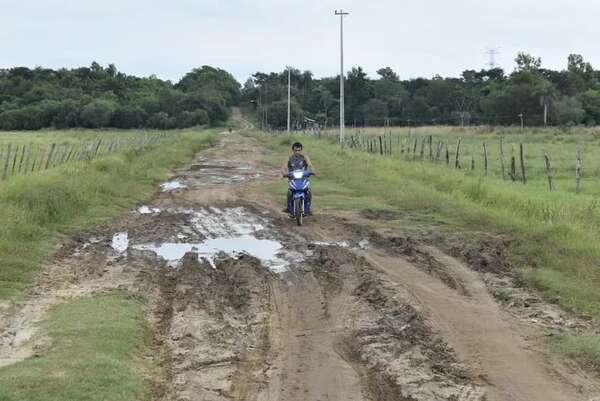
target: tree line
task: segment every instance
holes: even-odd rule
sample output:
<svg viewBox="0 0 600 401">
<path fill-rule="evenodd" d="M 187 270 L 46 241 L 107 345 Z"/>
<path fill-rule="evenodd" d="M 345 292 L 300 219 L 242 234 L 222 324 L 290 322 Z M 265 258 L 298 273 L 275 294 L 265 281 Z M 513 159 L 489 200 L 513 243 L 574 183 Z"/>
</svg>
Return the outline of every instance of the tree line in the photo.
<svg viewBox="0 0 600 401">
<path fill-rule="evenodd" d="M 361 67 L 354 67 L 347 73 L 345 81 L 345 125 L 418 125 L 441 124 L 456 125 L 479 124 L 504 125 L 594 125 L 600 122 L 600 70 L 595 70 L 581 55 L 573 54 L 568 56 L 566 69 L 559 71 L 542 68 L 541 59 L 526 53 L 518 53 L 514 71 L 508 74 L 501 68 L 464 71 L 459 78 L 444 78 L 440 76 L 403 80 L 389 67 L 379 68 L 376 79 L 369 78 Z M 299 125 L 315 119 L 322 127 L 339 124 L 339 76 L 316 79 L 311 72 L 291 68 L 289 72 L 291 77 L 291 112 L 293 124 Z M 256 72 L 245 83 L 242 89 L 242 102 L 251 104 L 261 125 L 272 130 L 287 126 L 287 94 L 288 70 L 277 73 Z"/>
<path fill-rule="evenodd" d="M 231 74 L 224 70 L 208 66 L 194 69 L 188 73 L 176 84 L 154 77 L 142 78 L 120 73 L 113 64 L 104 67 L 95 62 L 89 67 L 56 70 L 38 67 L 34 69 L 23 67 L 0 69 L 0 130 L 31 130 L 49 127 L 62 128 L 79 127 L 98 128 L 105 127 L 128 128 L 152 128 L 159 129 L 182 128 L 200 125 L 220 125 L 229 117 L 231 106 L 240 102 L 240 85 Z"/>
</svg>

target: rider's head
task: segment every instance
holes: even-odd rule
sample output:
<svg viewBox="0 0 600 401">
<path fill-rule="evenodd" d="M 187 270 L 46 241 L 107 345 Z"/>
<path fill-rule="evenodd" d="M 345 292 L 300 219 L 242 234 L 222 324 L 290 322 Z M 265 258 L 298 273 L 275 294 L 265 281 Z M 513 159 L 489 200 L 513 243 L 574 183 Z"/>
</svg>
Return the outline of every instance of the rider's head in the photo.
<svg viewBox="0 0 600 401">
<path fill-rule="evenodd" d="M 294 142 L 292 146 L 292 151 L 295 153 L 300 153 L 302 151 L 303 147 L 301 143 L 299 142 Z"/>
</svg>

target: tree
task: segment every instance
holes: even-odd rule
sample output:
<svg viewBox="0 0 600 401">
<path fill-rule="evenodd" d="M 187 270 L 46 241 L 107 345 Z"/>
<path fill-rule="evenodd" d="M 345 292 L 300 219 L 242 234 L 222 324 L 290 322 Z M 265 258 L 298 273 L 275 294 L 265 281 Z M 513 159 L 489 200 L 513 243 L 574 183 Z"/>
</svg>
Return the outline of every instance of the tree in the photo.
<svg viewBox="0 0 600 401">
<path fill-rule="evenodd" d="M 386 117 L 388 117 L 388 108 L 386 103 L 380 99 L 372 98 L 367 101 L 363 106 L 363 120 L 369 125 L 383 125 Z"/>
<path fill-rule="evenodd" d="M 564 96 L 553 103 L 553 120 L 556 124 L 565 125 L 578 124 L 582 122 L 585 116 L 586 112 L 583 108 L 581 102 L 577 98 Z"/>
<path fill-rule="evenodd" d="M 515 61 L 517 65 L 517 71 L 521 71 L 532 72 L 539 70 L 541 66 L 541 58 L 537 58 L 527 53 L 519 52 L 516 56 Z"/>
<path fill-rule="evenodd" d="M 110 124 L 113 114 L 116 109 L 116 105 L 111 101 L 103 99 L 99 99 L 91 102 L 84 107 L 80 116 L 82 125 L 91 128 L 98 128 L 107 126 Z"/>
</svg>

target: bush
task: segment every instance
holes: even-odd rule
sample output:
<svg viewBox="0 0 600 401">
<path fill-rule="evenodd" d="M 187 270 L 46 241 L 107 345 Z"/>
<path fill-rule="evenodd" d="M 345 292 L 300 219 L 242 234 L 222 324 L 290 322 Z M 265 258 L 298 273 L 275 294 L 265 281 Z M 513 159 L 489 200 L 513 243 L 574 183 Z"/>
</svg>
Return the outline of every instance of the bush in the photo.
<svg viewBox="0 0 600 401">
<path fill-rule="evenodd" d="M 92 128 L 97 128 L 104 127 L 109 125 L 113 116 L 116 106 L 114 103 L 108 100 L 99 99 L 91 102 L 84 107 L 81 113 L 81 121 L 84 126 Z"/>
</svg>

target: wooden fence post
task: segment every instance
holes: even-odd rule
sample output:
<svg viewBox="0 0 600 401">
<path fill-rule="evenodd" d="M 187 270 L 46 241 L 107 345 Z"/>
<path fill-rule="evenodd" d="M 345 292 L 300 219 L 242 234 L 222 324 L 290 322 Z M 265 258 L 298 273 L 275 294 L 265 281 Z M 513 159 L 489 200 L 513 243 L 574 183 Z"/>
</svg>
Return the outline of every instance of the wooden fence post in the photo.
<svg viewBox="0 0 600 401">
<path fill-rule="evenodd" d="M 7 145 L 7 149 L 4 161 L 3 172 L 2 179 L 5 180 L 8 176 L 8 172 L 9 162 L 11 151 L 11 147 L 12 145 L 10 143 Z"/>
<path fill-rule="evenodd" d="M 424 153 L 425 137 L 421 138 L 420 149 L 420 160 L 423 161 L 424 159 Z"/>
<path fill-rule="evenodd" d="M 429 154 L 429 160 L 432 161 L 433 161 L 433 154 L 432 141 L 432 137 L 431 134 L 428 138 Z"/>
<path fill-rule="evenodd" d="M 449 165 L 450 161 L 450 157 L 448 143 L 446 143 L 445 146 L 445 160 L 447 165 Z"/>
<path fill-rule="evenodd" d="M 504 156 L 503 143 L 503 139 L 501 136 L 500 141 L 500 164 L 501 168 L 502 178 L 504 180 L 506 179 L 505 172 Z"/>
<path fill-rule="evenodd" d="M 545 172 L 547 176 L 549 187 L 549 191 L 552 192 L 554 191 L 552 175 L 551 174 L 551 168 L 550 159 L 548 154 L 545 150 L 544 152 Z"/>
<path fill-rule="evenodd" d="M 525 160 L 524 151 L 524 147 L 523 143 L 520 143 L 520 160 L 521 168 L 522 180 L 523 184 L 526 184 L 527 180 L 526 171 Z"/>
<path fill-rule="evenodd" d="M 488 156 L 486 144 L 487 143 L 483 142 L 484 161 L 484 175 L 487 176 L 488 172 Z"/>
<path fill-rule="evenodd" d="M 455 167 L 456 169 L 460 168 L 460 148 L 462 139 L 460 136 L 458 139 L 456 150 L 455 163 Z"/>
<path fill-rule="evenodd" d="M 438 163 L 439 163 L 441 155 L 442 142 L 440 140 L 436 145 L 435 162 Z"/>
<path fill-rule="evenodd" d="M 45 170 L 47 170 L 49 168 L 51 160 L 55 150 L 56 146 L 56 145 L 54 142 L 51 146 L 45 166 Z"/>
<path fill-rule="evenodd" d="M 475 166 L 474 149 L 472 144 L 470 148 L 471 158 L 471 170 L 475 170 Z"/>
<path fill-rule="evenodd" d="M 413 153 L 413 162 L 416 158 L 416 152 L 417 148 L 418 138 L 415 138 L 414 142 Z"/>
<path fill-rule="evenodd" d="M 21 145 L 17 145 L 13 158 L 12 167 L 11 171 L 13 175 L 16 175 L 16 164 L 19 152 L 20 146 Z"/>
<path fill-rule="evenodd" d="M 581 185 L 582 169 L 582 165 L 581 150 L 580 145 L 577 145 L 576 154 L 576 193 L 580 193 L 581 191 Z"/>
<path fill-rule="evenodd" d="M 26 145 L 24 144 L 23 143 L 21 155 L 18 168 L 18 172 L 20 175 L 22 170 L 23 164 L 23 163 L 25 155 L 25 151 Z"/>
<path fill-rule="evenodd" d="M 511 169 L 510 174 L 512 181 L 516 181 L 516 162 L 515 153 L 514 144 L 511 144 Z"/>
</svg>

